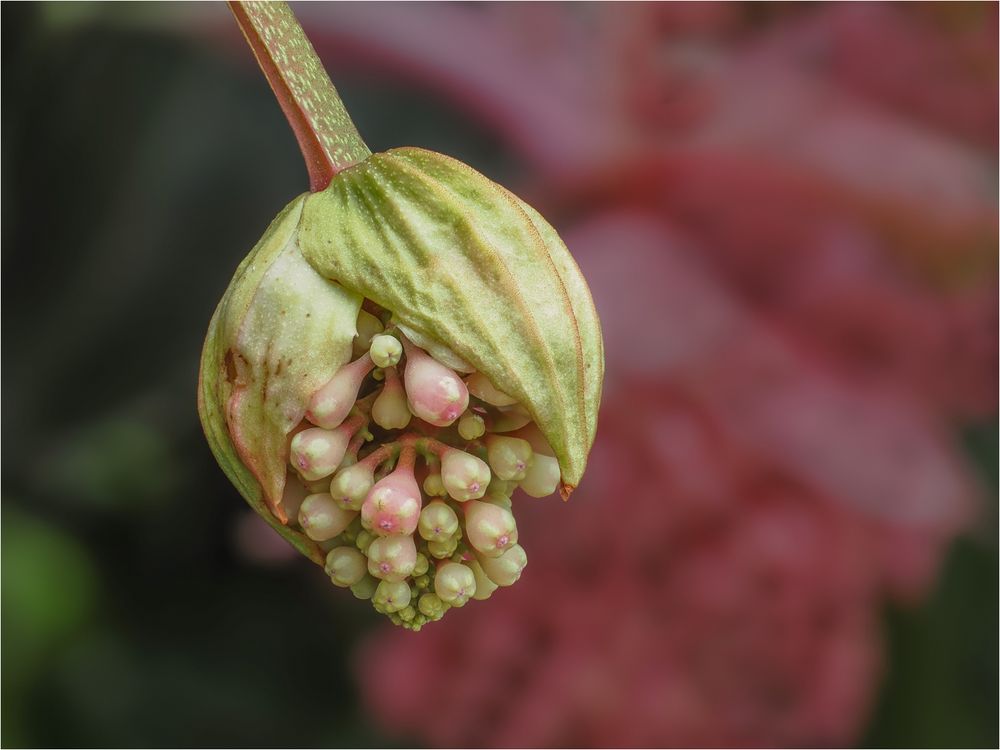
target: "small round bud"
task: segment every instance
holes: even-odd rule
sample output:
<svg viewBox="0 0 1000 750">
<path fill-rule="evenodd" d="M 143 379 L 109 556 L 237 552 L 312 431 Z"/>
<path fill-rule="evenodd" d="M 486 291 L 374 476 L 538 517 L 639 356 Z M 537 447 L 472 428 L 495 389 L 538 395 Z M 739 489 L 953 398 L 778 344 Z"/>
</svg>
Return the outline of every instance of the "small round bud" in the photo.
<svg viewBox="0 0 1000 750">
<path fill-rule="evenodd" d="M 368 569 L 370 574 L 380 579 L 394 582 L 402 581 L 412 573 L 416 560 L 416 548 L 412 536 L 397 535 L 397 536 L 380 537 L 372 541 L 368 549 Z"/>
<path fill-rule="evenodd" d="M 477 560 L 472 560 L 465 563 L 473 572 L 475 578 L 476 588 L 473 598 L 477 600 L 487 600 L 499 586 L 487 576 Z"/>
<path fill-rule="evenodd" d="M 474 396 L 487 403 L 496 406 L 508 406 L 517 403 L 515 399 L 495 388 L 486 376 L 480 372 L 476 372 L 469 376 L 466 381 L 469 392 Z"/>
<path fill-rule="evenodd" d="M 375 316 L 364 310 L 360 310 L 357 321 L 357 336 L 354 342 L 356 352 L 364 352 L 368 351 L 374 338 L 384 330 L 381 321 Z"/>
<path fill-rule="evenodd" d="M 357 535 L 355 541 L 355 546 L 366 555 L 369 547 L 376 537 L 376 536 L 365 530 L 361 530 Z"/>
<path fill-rule="evenodd" d="M 454 607 L 462 607 L 474 594 L 476 589 L 475 576 L 469 567 L 460 563 L 449 562 L 440 566 L 435 574 L 434 587 L 435 593 L 444 602 Z"/>
<path fill-rule="evenodd" d="M 443 455 L 441 473 L 442 481 L 449 495 L 460 502 L 480 498 L 484 495 L 491 479 L 490 467 L 477 457 L 456 449 L 450 449 Z"/>
<path fill-rule="evenodd" d="M 385 384 L 372 406 L 372 417 L 376 424 L 388 430 L 402 429 L 407 426 L 411 419 L 411 413 L 407 404 L 407 398 L 395 369 L 391 368 L 385 371 Z"/>
<path fill-rule="evenodd" d="M 403 581 L 392 582 L 384 579 L 378 584 L 373 597 L 373 603 L 386 613 L 397 612 L 408 606 L 411 598 L 411 592 L 409 586 Z"/>
<path fill-rule="evenodd" d="M 360 581 L 349 587 L 357 599 L 367 600 L 372 598 L 380 581 L 370 575 L 365 575 Z"/>
<path fill-rule="evenodd" d="M 330 483 L 330 493 L 334 500 L 343 508 L 357 511 L 361 509 L 364 500 L 374 484 L 373 468 L 363 463 L 358 463 L 337 471 Z"/>
<path fill-rule="evenodd" d="M 412 472 L 412 468 L 401 463 L 392 473 L 375 483 L 365 499 L 361 511 L 362 524 L 368 529 L 379 536 L 404 535 L 412 534 L 417 527 L 421 511 L 421 497 L 419 488 Z"/>
<path fill-rule="evenodd" d="M 467 409 L 469 396 L 465 384 L 456 373 L 433 359 L 420 349 L 409 343 L 406 347 L 407 360 L 404 374 L 405 388 L 410 409 L 414 415 L 435 426 L 442 427 L 450 425 Z"/>
<path fill-rule="evenodd" d="M 518 580 L 527 562 L 526 554 L 521 546 L 516 544 L 499 557 L 493 557 L 479 556 L 477 559 L 487 576 L 499 586 L 510 586 Z"/>
<path fill-rule="evenodd" d="M 365 355 L 341 368 L 333 377 L 312 396 L 306 414 L 307 419 L 320 427 L 331 429 L 340 425 L 347 416 L 357 399 L 358 393 L 364 379 L 373 366 L 370 356 Z"/>
<path fill-rule="evenodd" d="M 416 560 L 412 575 L 417 578 L 425 574 L 429 568 L 429 562 L 426 556 L 420 553 L 417 553 Z"/>
<path fill-rule="evenodd" d="M 335 585 L 343 587 L 353 586 L 361 581 L 367 575 L 367 568 L 365 556 L 356 548 L 343 546 L 333 549 L 326 555 L 325 571 Z"/>
<path fill-rule="evenodd" d="M 382 334 L 372 337 L 369 353 L 374 364 L 380 368 L 386 368 L 394 366 L 398 363 L 403 353 L 403 349 L 401 344 L 397 338 L 391 335 Z"/>
<path fill-rule="evenodd" d="M 458 432 L 463 439 L 468 441 L 475 440 L 482 436 L 485 432 L 485 421 L 480 415 L 470 411 L 466 411 L 459 420 L 458 427 Z"/>
<path fill-rule="evenodd" d="M 477 501 L 469 501 L 463 508 L 465 512 L 465 522 L 466 534 L 472 547 L 483 555 L 490 557 L 498 557 L 518 542 L 518 534 L 514 517 L 510 511 L 493 503 Z"/>
<path fill-rule="evenodd" d="M 418 530 L 421 537 L 430 542 L 445 542 L 451 539 L 459 527 L 459 520 L 453 509 L 445 503 L 440 501 L 433 501 L 424 507 L 420 514 L 418 525 Z"/>
<path fill-rule="evenodd" d="M 431 582 L 430 576 L 425 573 L 414 578 L 414 583 L 418 589 L 422 590 L 426 590 L 430 586 Z"/>
<path fill-rule="evenodd" d="M 298 515 L 299 524 L 308 537 L 316 541 L 325 541 L 333 538 L 345 530 L 357 515 L 355 511 L 346 510 L 339 506 L 328 493 L 307 495 L 300 507 Z"/>
<path fill-rule="evenodd" d="M 342 461 L 348 446 L 350 435 L 345 429 L 329 430 L 319 428 L 309 428 L 296 434 L 290 444 L 290 463 L 307 482 L 318 480 L 328 476 L 334 472 Z"/>
<path fill-rule="evenodd" d="M 427 543 L 429 553 L 436 559 L 445 559 L 451 557 L 457 549 L 459 538 L 452 537 L 447 540 L 442 542 L 436 541 L 431 541 Z"/>
<path fill-rule="evenodd" d="M 524 478 L 532 458 L 533 453 L 530 445 L 527 441 L 519 438 L 500 436 L 491 436 L 487 441 L 487 449 L 489 464 L 497 476 L 503 480 L 520 480 Z"/>
<path fill-rule="evenodd" d="M 447 607 L 438 595 L 431 593 L 422 594 L 418 601 L 418 610 L 428 618 L 437 619 L 443 614 Z"/>
<path fill-rule="evenodd" d="M 446 495 L 446 490 L 442 481 L 439 473 L 435 472 L 428 475 L 424 480 L 423 485 L 423 489 L 426 494 L 431 497 L 441 497 Z"/>
<path fill-rule="evenodd" d="M 539 453 L 535 453 L 526 473 L 519 486 L 529 496 L 538 498 L 547 496 L 555 492 L 559 484 L 561 473 L 557 458 Z"/>
</svg>

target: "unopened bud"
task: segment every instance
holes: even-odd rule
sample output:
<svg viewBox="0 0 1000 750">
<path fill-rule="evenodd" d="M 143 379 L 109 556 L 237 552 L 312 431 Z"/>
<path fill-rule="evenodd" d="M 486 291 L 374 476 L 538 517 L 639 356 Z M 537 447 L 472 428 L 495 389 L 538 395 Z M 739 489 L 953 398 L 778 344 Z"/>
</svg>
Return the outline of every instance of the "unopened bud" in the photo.
<svg viewBox="0 0 1000 750">
<path fill-rule="evenodd" d="M 357 463 L 347 468 L 338 470 L 330 483 L 330 493 L 334 500 L 344 508 L 352 510 L 360 510 L 365 498 L 374 484 L 373 468 L 364 463 Z"/>
<path fill-rule="evenodd" d="M 304 430 L 295 435 L 291 442 L 290 451 L 290 463 L 307 482 L 318 480 L 331 475 L 341 463 L 351 437 L 350 432 L 341 428 L 330 430 L 316 427 Z"/>
<path fill-rule="evenodd" d="M 471 545 L 483 555 L 490 557 L 498 557 L 518 542 L 518 535 L 514 517 L 510 511 L 495 504 L 478 501 L 471 501 L 464 505 L 466 534 Z"/>
<path fill-rule="evenodd" d="M 445 503 L 440 501 L 433 501 L 424 507 L 420 514 L 418 526 L 418 530 L 421 537 L 430 542 L 445 542 L 451 539 L 459 527 L 459 520 L 453 509 Z"/>
<path fill-rule="evenodd" d="M 366 554 L 370 545 L 377 537 L 366 530 L 362 530 L 357 535 L 355 539 L 355 546 L 362 552 Z"/>
<path fill-rule="evenodd" d="M 359 582 L 349 588 L 357 599 L 367 600 L 372 598 L 378 585 L 379 580 L 370 575 L 366 574 Z"/>
<path fill-rule="evenodd" d="M 370 574 L 382 580 L 394 581 L 402 581 L 412 573 L 416 562 L 416 549 L 412 536 L 395 535 L 397 536 L 380 537 L 371 542 L 367 552 L 369 560 L 368 569 Z"/>
<path fill-rule="evenodd" d="M 344 546 L 335 548 L 327 554 L 325 564 L 325 571 L 335 585 L 343 587 L 353 586 L 362 580 L 367 572 L 366 558 L 357 548 Z"/>
<path fill-rule="evenodd" d="M 436 593 L 427 593 L 420 596 L 418 603 L 418 608 L 420 612 L 429 618 L 438 620 L 447 608 L 447 606 Z"/>
<path fill-rule="evenodd" d="M 372 340 L 369 352 L 372 360 L 377 367 L 382 368 L 386 368 L 394 366 L 398 363 L 402 355 L 403 351 L 402 345 L 396 337 L 384 334 L 375 336 Z"/>
<path fill-rule="evenodd" d="M 514 584 L 519 578 L 527 562 L 527 558 L 525 552 L 521 546 L 516 544 L 499 557 L 479 556 L 477 559 L 484 571 L 490 579 L 500 586 L 509 586 Z"/>
<path fill-rule="evenodd" d="M 425 574 L 429 568 L 429 562 L 426 556 L 420 553 L 417 553 L 415 565 L 412 574 L 415 579 Z"/>
<path fill-rule="evenodd" d="M 487 441 L 487 448 L 489 464 L 497 476 L 503 480 L 520 480 L 524 478 L 533 455 L 530 444 L 525 440 L 519 438 L 500 436 L 490 436 Z"/>
<path fill-rule="evenodd" d="M 465 563 L 472 571 L 475 577 L 476 589 L 473 598 L 477 600 L 487 600 L 499 586 L 487 576 L 477 560 L 472 560 Z"/>
<path fill-rule="evenodd" d="M 318 426 L 328 429 L 334 428 L 342 423 L 357 400 L 358 392 L 366 376 L 373 366 L 371 358 L 367 354 L 343 367 L 323 386 L 311 397 L 306 415 L 309 421 Z"/>
<path fill-rule="evenodd" d="M 393 581 L 383 580 L 378 584 L 373 597 L 373 603 L 387 613 L 397 612 L 408 606 L 411 598 L 411 592 L 409 586 L 403 581 Z"/>
<path fill-rule="evenodd" d="M 547 496 L 556 491 L 560 480 L 560 469 L 556 458 L 539 453 L 535 453 L 526 473 L 519 486 L 529 496 L 538 498 Z"/>
<path fill-rule="evenodd" d="M 411 463 L 404 463 L 402 458 L 394 471 L 374 484 L 364 501 L 361 511 L 362 522 L 367 529 L 380 536 L 409 535 L 416 529 L 421 511 L 421 497 L 419 487 L 414 477 Z"/>
<path fill-rule="evenodd" d="M 379 318 L 362 309 L 359 312 L 357 320 L 357 336 L 354 341 L 354 350 L 359 357 L 369 350 L 374 337 L 383 332 L 383 326 Z"/>
<path fill-rule="evenodd" d="M 463 439 L 468 441 L 475 440 L 482 436 L 485 432 L 485 422 L 482 416 L 471 411 L 466 411 L 459 420 L 458 427 L 458 432 Z"/>
<path fill-rule="evenodd" d="M 333 538 L 345 530 L 357 515 L 354 511 L 345 510 L 337 504 L 328 493 L 308 495 L 300 507 L 298 515 L 298 522 L 307 536 L 315 541 L 325 541 Z"/>
<path fill-rule="evenodd" d="M 480 372 L 476 372 L 469 376 L 466 381 L 469 392 L 474 396 L 487 403 L 496 406 L 507 406 L 517 403 L 515 399 L 495 388 L 486 376 Z"/>
<path fill-rule="evenodd" d="M 439 567 L 435 576 L 434 585 L 435 592 L 442 601 L 454 607 L 462 607 L 474 594 L 476 589 L 475 576 L 469 567 L 460 563 L 448 562 Z"/>
<path fill-rule="evenodd" d="M 453 536 L 446 540 L 442 541 L 429 541 L 427 545 L 429 553 L 436 559 L 445 559 L 451 557 L 457 549 L 459 539 Z"/>
<path fill-rule="evenodd" d="M 451 497 L 461 502 L 482 497 L 485 493 L 491 478 L 490 468 L 485 462 L 472 455 L 456 449 L 448 449 L 442 459 L 441 477 L 445 488 Z"/>
<path fill-rule="evenodd" d="M 407 342 L 405 348 L 407 359 L 404 374 L 405 388 L 411 412 L 422 420 L 439 427 L 449 426 L 467 409 L 469 396 L 466 386 L 456 373 L 433 359 L 422 350 Z"/>
<path fill-rule="evenodd" d="M 407 399 L 401 382 L 394 368 L 385 369 L 385 384 L 372 406 L 372 417 L 376 424 L 388 430 L 402 429 L 407 426 L 411 419 L 411 413 L 407 404 Z"/>
</svg>

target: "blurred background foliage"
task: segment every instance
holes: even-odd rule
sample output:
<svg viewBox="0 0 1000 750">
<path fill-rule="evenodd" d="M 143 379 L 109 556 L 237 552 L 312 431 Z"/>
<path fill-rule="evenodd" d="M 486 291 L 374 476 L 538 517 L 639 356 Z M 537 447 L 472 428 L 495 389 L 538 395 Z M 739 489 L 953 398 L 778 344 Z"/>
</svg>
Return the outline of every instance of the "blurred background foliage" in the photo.
<svg viewBox="0 0 1000 750">
<path fill-rule="evenodd" d="M 434 734 L 390 725 L 363 707 L 360 686 L 369 652 L 356 649 L 363 636 L 383 624 L 261 531 L 218 470 L 201 435 L 195 408 L 196 365 L 204 329 L 234 267 L 280 207 L 307 184 L 295 142 L 222 3 L 197 8 L 153 3 L 8 3 L 3 6 L 3 508 L 3 745 L 8 746 L 369 746 L 397 742 L 434 743 Z M 924 600 L 883 605 L 884 671 L 857 742 L 877 746 L 993 746 L 997 745 L 997 434 L 994 408 L 956 422 L 987 503 L 967 532 L 953 543 Z M 475 108 L 440 87 L 415 84 L 400 65 L 374 69 L 349 51 L 330 64 L 332 76 L 372 151 L 406 143 L 440 150 L 464 160 L 505 185 L 528 186 L 537 167 Z M 745 24 L 767 31 L 776 8 L 747 5 Z M 971 8 L 995 27 L 995 10 Z M 976 144 L 995 160 L 995 141 Z M 308 9 L 309 20 L 323 15 L 321 6 Z"/>
</svg>

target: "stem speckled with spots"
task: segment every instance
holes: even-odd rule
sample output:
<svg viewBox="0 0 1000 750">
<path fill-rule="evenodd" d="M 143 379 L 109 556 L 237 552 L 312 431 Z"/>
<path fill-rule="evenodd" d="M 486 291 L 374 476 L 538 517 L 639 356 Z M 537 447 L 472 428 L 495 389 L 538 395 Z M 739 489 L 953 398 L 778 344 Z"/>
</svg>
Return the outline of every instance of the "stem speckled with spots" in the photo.
<svg viewBox="0 0 1000 750">
<path fill-rule="evenodd" d="M 241 2 L 231 1 L 229 5 L 296 136 L 307 166 L 311 191 L 323 190 L 338 172 L 367 158 L 371 153 L 363 141 L 313 47 L 291 9 L 285 2 L 254 1 Z"/>
</svg>

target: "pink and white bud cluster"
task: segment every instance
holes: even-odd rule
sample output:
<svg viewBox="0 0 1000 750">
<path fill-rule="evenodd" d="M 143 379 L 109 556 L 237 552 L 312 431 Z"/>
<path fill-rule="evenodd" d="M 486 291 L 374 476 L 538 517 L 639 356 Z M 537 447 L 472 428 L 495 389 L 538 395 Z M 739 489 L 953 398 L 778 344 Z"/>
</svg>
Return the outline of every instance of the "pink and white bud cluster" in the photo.
<svg viewBox="0 0 1000 750">
<path fill-rule="evenodd" d="M 291 522 L 327 552 L 325 569 L 333 584 L 348 588 L 398 625 L 415 630 L 473 599 L 488 599 L 498 588 L 515 583 L 526 565 L 526 553 L 521 549 L 510 494 L 519 486 L 533 498 L 553 494 L 560 482 L 559 465 L 525 409 L 478 372 L 460 374 L 418 347 L 367 304 L 359 317 L 354 358 L 312 395 L 302 423 L 292 432 L 289 448 L 289 510 Z"/>
</svg>

